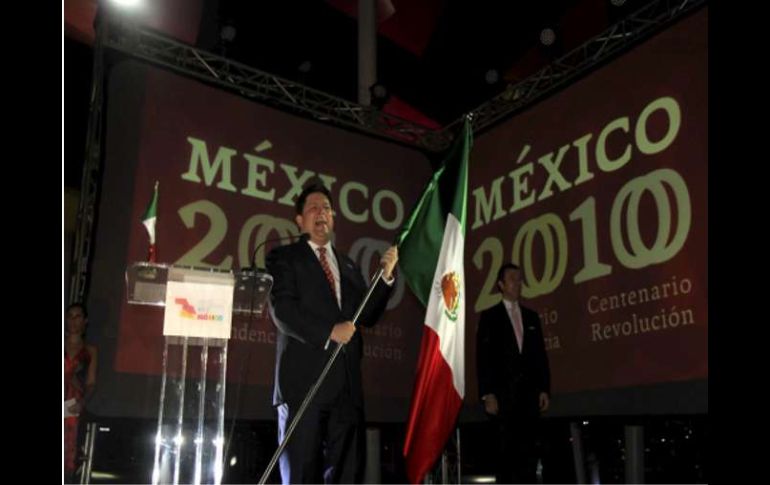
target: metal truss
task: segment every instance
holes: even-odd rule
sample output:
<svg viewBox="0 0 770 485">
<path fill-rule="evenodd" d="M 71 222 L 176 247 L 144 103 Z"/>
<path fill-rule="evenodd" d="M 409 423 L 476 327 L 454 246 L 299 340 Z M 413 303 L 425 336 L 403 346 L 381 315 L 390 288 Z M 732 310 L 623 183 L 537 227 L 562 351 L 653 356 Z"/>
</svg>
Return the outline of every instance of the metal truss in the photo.
<svg viewBox="0 0 770 485">
<path fill-rule="evenodd" d="M 97 17 L 94 45 L 94 56 L 92 74 L 92 84 L 89 102 L 89 114 L 86 141 L 85 158 L 81 183 L 81 191 L 77 219 L 77 226 L 72 257 L 69 303 L 85 301 L 88 280 L 90 259 L 95 234 L 93 230 L 96 218 L 96 206 L 98 195 L 102 154 L 104 66 L 104 26 L 102 20 Z"/>
<path fill-rule="evenodd" d="M 386 113 L 369 106 L 364 106 L 262 71 L 238 62 L 198 49 L 136 26 L 129 21 L 112 20 L 104 43 L 107 47 L 170 69 L 174 71 L 218 85 L 251 99 L 310 117 L 322 122 L 344 126 L 433 152 L 439 152 L 448 148 L 462 121 L 462 116 L 443 129 L 434 130 Z M 647 5 L 519 83 L 509 85 L 505 90 L 470 113 L 474 132 L 480 131 L 501 119 L 530 105 L 558 87 L 563 86 L 622 51 L 631 47 L 692 11 L 706 4 L 706 0 L 658 0 Z"/>
<path fill-rule="evenodd" d="M 135 26 L 125 21 L 112 21 L 105 43 L 107 47 L 170 69 L 174 71 L 218 85 L 251 99 L 328 123 L 344 126 L 430 151 L 441 151 L 451 143 L 451 134 L 442 130 L 434 130 L 386 113 L 369 106 L 364 106 L 262 71 L 246 65 L 193 47 Z"/>
<path fill-rule="evenodd" d="M 707 3 L 706 0 L 658 0 L 647 5 L 609 28 L 519 83 L 510 85 L 501 93 L 472 111 L 471 115 L 473 131 L 478 132 L 538 101 L 547 94 L 575 80 L 581 75 L 629 48 L 638 44 L 652 34 L 660 30 Z M 452 133 L 456 133 L 461 119 L 453 122 L 444 129 Z"/>
</svg>

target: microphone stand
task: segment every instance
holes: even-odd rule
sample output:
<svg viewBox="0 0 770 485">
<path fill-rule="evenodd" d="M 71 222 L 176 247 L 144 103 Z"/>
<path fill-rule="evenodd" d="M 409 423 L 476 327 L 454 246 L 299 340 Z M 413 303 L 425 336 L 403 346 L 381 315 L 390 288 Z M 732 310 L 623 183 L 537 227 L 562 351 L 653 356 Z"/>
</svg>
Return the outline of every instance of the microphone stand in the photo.
<svg viewBox="0 0 770 485">
<path fill-rule="evenodd" d="M 256 271 L 257 269 L 256 257 L 258 251 L 269 243 L 279 242 L 286 241 L 292 239 L 297 238 L 297 242 L 302 241 L 306 241 L 310 238 L 308 233 L 301 233 L 298 235 L 291 235 L 287 236 L 268 239 L 257 245 L 252 253 L 251 261 L 251 265 L 248 269 L 251 271 Z"/>
<path fill-rule="evenodd" d="M 264 484 L 271 473 L 288 442 L 293 432 L 302 416 L 323 382 L 344 345 L 338 342 L 336 348 L 316 381 L 311 387 L 303 401 L 297 413 L 292 420 L 282 441 L 272 458 L 258 483 Z M 381 267 L 373 278 L 367 293 L 358 308 L 352 320 L 354 326 L 372 294 L 376 285 L 382 278 L 384 271 Z"/>
<path fill-rule="evenodd" d="M 250 278 L 255 277 L 258 272 L 265 270 L 262 268 L 257 268 L 256 257 L 258 251 L 269 243 L 280 242 L 292 239 L 297 237 L 299 241 L 307 240 L 309 236 L 307 233 L 302 233 L 297 236 L 293 235 L 268 239 L 257 245 L 252 253 L 251 264 L 248 268 L 242 268 L 242 273 L 248 273 Z M 241 399 L 242 380 L 236 388 L 237 392 L 235 400 L 235 411 L 232 416 L 229 437 L 225 446 L 223 456 L 228 456 L 237 416 L 238 417 Z M 254 294 L 256 291 L 256 285 L 252 282 L 250 302 L 247 326 L 251 328 L 254 317 Z M 246 355 L 246 359 L 241 362 L 241 370 L 240 375 L 243 375 L 243 369 L 247 368 L 252 354 L 250 350 Z"/>
</svg>

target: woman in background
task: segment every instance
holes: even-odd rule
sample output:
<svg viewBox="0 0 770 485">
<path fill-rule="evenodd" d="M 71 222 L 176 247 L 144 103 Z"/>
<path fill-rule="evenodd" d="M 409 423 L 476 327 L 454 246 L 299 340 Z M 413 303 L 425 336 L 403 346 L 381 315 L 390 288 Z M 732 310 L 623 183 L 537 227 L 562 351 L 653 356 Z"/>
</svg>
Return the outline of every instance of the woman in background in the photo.
<svg viewBox="0 0 770 485">
<path fill-rule="evenodd" d="M 71 483 L 77 468 L 78 462 L 80 414 L 84 409 L 94 390 L 96 374 L 97 352 L 95 346 L 86 344 L 84 338 L 87 322 L 87 311 L 82 303 L 74 303 L 68 306 L 66 313 L 66 324 L 64 348 L 64 401 L 73 400 L 68 407 L 69 416 L 64 418 L 64 465 L 65 483 Z"/>
</svg>

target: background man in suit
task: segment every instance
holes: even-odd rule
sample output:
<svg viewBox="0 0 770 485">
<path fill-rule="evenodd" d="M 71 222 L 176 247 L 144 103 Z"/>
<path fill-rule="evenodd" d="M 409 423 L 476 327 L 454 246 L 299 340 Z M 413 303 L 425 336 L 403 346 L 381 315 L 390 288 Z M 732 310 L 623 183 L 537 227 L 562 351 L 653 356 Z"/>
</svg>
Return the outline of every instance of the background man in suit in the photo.
<svg viewBox="0 0 770 485">
<path fill-rule="evenodd" d="M 281 442 L 302 401 L 328 361 L 337 344 L 346 344 L 319 390 L 295 429 L 279 461 L 283 483 L 362 483 L 365 460 L 365 436 L 360 362 L 363 354 L 363 343 L 361 335 L 351 321 L 367 290 L 360 268 L 348 257 L 336 251 L 330 240 L 335 223 L 329 191 L 318 181 L 307 186 L 296 201 L 296 223 L 306 236 L 296 243 L 276 248 L 268 254 L 267 267 L 274 279 L 270 304 L 271 317 L 278 329 L 273 403 L 278 413 L 278 437 Z M 398 259 L 397 247 L 390 247 L 380 259 L 385 272 L 357 323 L 372 326 L 384 311 L 393 283 L 393 271 Z"/>
<path fill-rule="evenodd" d="M 520 305 L 519 300 L 522 281 L 519 267 L 510 263 L 502 265 L 498 273 L 497 285 L 503 297 L 502 302 L 482 312 L 479 321 L 477 339 L 477 365 L 479 392 L 486 412 L 496 422 L 499 432 L 499 455 L 497 475 L 497 483 L 536 483 L 536 451 L 537 429 L 540 413 L 548 410 L 550 390 L 550 371 L 539 317 L 535 311 Z"/>
</svg>

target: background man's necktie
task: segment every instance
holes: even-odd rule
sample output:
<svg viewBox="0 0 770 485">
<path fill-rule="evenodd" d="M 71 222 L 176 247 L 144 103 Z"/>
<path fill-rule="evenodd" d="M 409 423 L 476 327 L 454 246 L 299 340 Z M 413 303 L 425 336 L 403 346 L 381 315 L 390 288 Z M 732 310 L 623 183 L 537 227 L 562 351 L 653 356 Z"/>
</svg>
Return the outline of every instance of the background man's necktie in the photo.
<svg viewBox="0 0 770 485">
<path fill-rule="evenodd" d="M 511 311 L 515 335 L 520 352 L 522 351 L 523 335 L 523 328 L 520 314 L 514 306 Z"/>
</svg>

